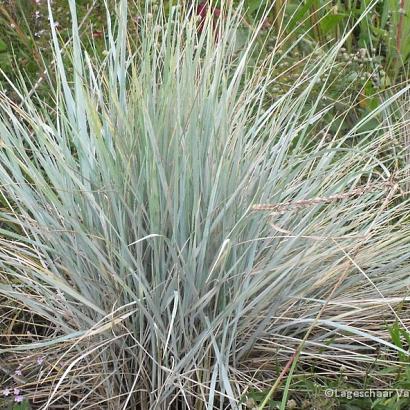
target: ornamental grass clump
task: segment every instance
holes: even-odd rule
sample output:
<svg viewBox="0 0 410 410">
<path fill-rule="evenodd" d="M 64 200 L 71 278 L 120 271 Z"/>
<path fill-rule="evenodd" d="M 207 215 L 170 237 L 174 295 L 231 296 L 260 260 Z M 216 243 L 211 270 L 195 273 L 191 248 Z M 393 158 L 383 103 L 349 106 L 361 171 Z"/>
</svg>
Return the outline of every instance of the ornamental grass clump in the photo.
<svg viewBox="0 0 410 410">
<path fill-rule="evenodd" d="M 127 1 L 118 2 L 118 22 L 111 23 L 107 12 L 107 48 L 103 58 L 85 53 L 79 38 L 74 0 L 70 0 L 73 42 L 63 54 L 50 14 L 56 67 L 48 72 L 51 96 L 46 102 L 24 87 L 15 87 L 21 102 L 14 103 L 1 94 L 0 125 L 0 172 L 2 203 L 0 226 L 1 325 L 5 333 L 0 350 L 5 389 L 19 388 L 19 395 L 38 408 L 159 409 L 242 408 L 247 391 L 270 388 L 282 367 L 304 340 L 298 361 L 332 371 L 342 365 L 360 376 L 381 349 L 390 361 L 405 350 L 389 342 L 388 333 L 379 320 L 407 322 L 396 311 L 396 305 L 405 303 L 409 284 L 410 230 L 407 223 L 409 207 L 403 187 L 405 172 L 400 153 L 391 149 L 396 136 L 387 107 L 406 91 L 380 101 L 380 105 L 348 133 L 325 137 L 329 124 L 323 121 L 333 107 L 317 108 L 328 83 L 311 97 L 312 89 L 332 71 L 339 45 L 318 60 L 308 60 L 296 82 L 283 95 L 271 95 L 273 55 L 262 58 L 255 48 L 259 27 L 249 33 L 246 43 L 238 41 L 237 30 L 242 29 L 241 8 L 221 7 L 217 25 L 210 9 L 200 31 L 192 9 L 171 8 L 166 18 L 160 11 L 139 21 L 139 37 L 127 39 Z M 363 125 L 377 119 L 381 127 L 363 132 Z"/>
</svg>

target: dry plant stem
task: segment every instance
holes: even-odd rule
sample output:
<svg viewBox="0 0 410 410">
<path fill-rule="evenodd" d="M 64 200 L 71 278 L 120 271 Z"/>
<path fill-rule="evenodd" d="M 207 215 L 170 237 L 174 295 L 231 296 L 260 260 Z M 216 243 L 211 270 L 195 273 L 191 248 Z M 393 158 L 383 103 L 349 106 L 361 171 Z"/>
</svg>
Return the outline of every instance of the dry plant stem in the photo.
<svg viewBox="0 0 410 410">
<path fill-rule="evenodd" d="M 311 24 L 314 30 L 315 36 L 316 34 L 316 39 L 319 43 L 320 45 L 322 42 L 321 33 L 319 25 L 319 21 L 318 14 L 319 11 L 317 6 L 315 2 L 312 2 L 312 4 L 310 8 L 310 16 Z"/>
<path fill-rule="evenodd" d="M 405 14 L 404 12 L 405 2 L 404 0 L 400 0 L 399 3 L 399 19 L 397 27 L 396 38 L 396 45 L 397 49 L 398 57 L 400 56 L 401 48 L 401 42 L 403 27 L 404 16 Z"/>
<path fill-rule="evenodd" d="M 274 5 L 274 24 L 276 28 L 277 32 L 277 37 L 279 40 L 282 36 L 283 32 L 284 13 L 285 9 L 287 0 L 275 0 Z"/>
<path fill-rule="evenodd" d="M 345 193 L 337 194 L 327 197 L 320 197 L 309 199 L 305 199 L 294 201 L 289 201 L 281 203 L 275 204 L 257 204 L 253 205 L 251 209 L 255 211 L 273 211 L 276 213 L 283 213 L 290 210 L 303 208 L 314 205 L 320 204 L 324 204 L 333 202 L 357 196 L 360 196 L 368 192 L 372 192 L 376 191 L 381 188 L 385 189 L 392 186 L 392 184 L 389 180 L 388 182 L 382 184 L 366 186 L 362 186 Z"/>
</svg>

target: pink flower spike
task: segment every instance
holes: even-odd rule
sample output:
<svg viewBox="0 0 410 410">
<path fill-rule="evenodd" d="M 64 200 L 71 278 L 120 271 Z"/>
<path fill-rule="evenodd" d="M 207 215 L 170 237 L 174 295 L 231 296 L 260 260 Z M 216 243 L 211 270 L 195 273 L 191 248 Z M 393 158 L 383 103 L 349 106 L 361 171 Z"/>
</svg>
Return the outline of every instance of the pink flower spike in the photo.
<svg viewBox="0 0 410 410">
<path fill-rule="evenodd" d="M 4 394 L 2 395 L 6 397 L 9 396 L 11 392 L 9 388 L 4 388 L 6 389 L 3 389 L 2 393 Z"/>
<path fill-rule="evenodd" d="M 13 390 L 13 394 L 16 396 L 20 394 L 20 389 L 15 387 Z"/>
<path fill-rule="evenodd" d="M 24 399 L 25 398 L 21 395 L 17 395 L 16 397 L 15 395 L 14 401 L 17 403 L 21 403 Z"/>
<path fill-rule="evenodd" d="M 15 375 L 20 376 L 22 376 L 22 371 L 20 369 L 16 369 L 18 370 L 15 370 Z"/>
</svg>

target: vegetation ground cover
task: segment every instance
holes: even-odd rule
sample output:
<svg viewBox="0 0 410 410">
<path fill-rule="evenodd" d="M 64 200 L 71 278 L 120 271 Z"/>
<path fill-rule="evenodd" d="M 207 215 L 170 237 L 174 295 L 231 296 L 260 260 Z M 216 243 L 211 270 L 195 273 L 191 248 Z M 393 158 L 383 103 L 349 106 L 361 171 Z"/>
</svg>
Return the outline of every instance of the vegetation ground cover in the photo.
<svg viewBox="0 0 410 410">
<path fill-rule="evenodd" d="M 406 394 L 372 398 L 326 397 L 324 391 L 408 390 L 408 312 L 409 260 L 408 85 L 406 81 L 408 20 L 405 2 L 321 3 L 317 1 L 264 3 L 259 1 L 210 4 L 54 2 L 1 2 L 1 54 L 3 71 L 0 119 L 1 238 L 0 261 L 3 342 L 0 349 L 4 407 L 15 408 L 321 408 L 406 409 L 410 401 Z"/>
</svg>

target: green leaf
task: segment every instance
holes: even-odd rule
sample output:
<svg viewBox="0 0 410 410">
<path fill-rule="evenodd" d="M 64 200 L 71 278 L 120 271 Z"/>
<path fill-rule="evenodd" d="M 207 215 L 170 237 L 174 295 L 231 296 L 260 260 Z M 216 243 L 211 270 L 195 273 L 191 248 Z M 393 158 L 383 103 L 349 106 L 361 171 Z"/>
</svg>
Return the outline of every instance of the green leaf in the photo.
<svg viewBox="0 0 410 410">
<path fill-rule="evenodd" d="M 287 25 L 288 30 L 291 31 L 299 24 L 304 20 L 306 14 L 307 14 L 315 0 L 307 0 L 302 6 L 298 5 L 299 6 L 292 5 L 294 4 L 289 4 L 288 9 L 288 11 L 292 12 L 292 16 L 290 20 Z"/>
<path fill-rule="evenodd" d="M 24 400 L 22 403 L 14 404 L 11 410 L 30 410 L 31 408 L 31 407 L 28 400 Z"/>
<path fill-rule="evenodd" d="M 261 0 L 250 0 L 246 1 L 246 6 L 249 13 L 253 13 L 254 12 L 260 8 L 263 7 L 263 3 L 265 3 L 265 1 Z"/>
<path fill-rule="evenodd" d="M 0 52 L 4 52 L 7 51 L 7 46 L 5 42 L 1 39 L 0 40 Z"/>
<path fill-rule="evenodd" d="M 409 332 L 406 331 L 406 329 L 400 328 L 400 330 L 401 334 L 409 345 L 410 347 L 410 336 Z"/>
<path fill-rule="evenodd" d="M 329 14 L 325 16 L 324 16 L 320 23 L 320 26 L 323 33 L 326 34 L 333 30 L 335 30 L 340 22 L 344 20 L 349 15 L 345 14 Z"/>
</svg>

